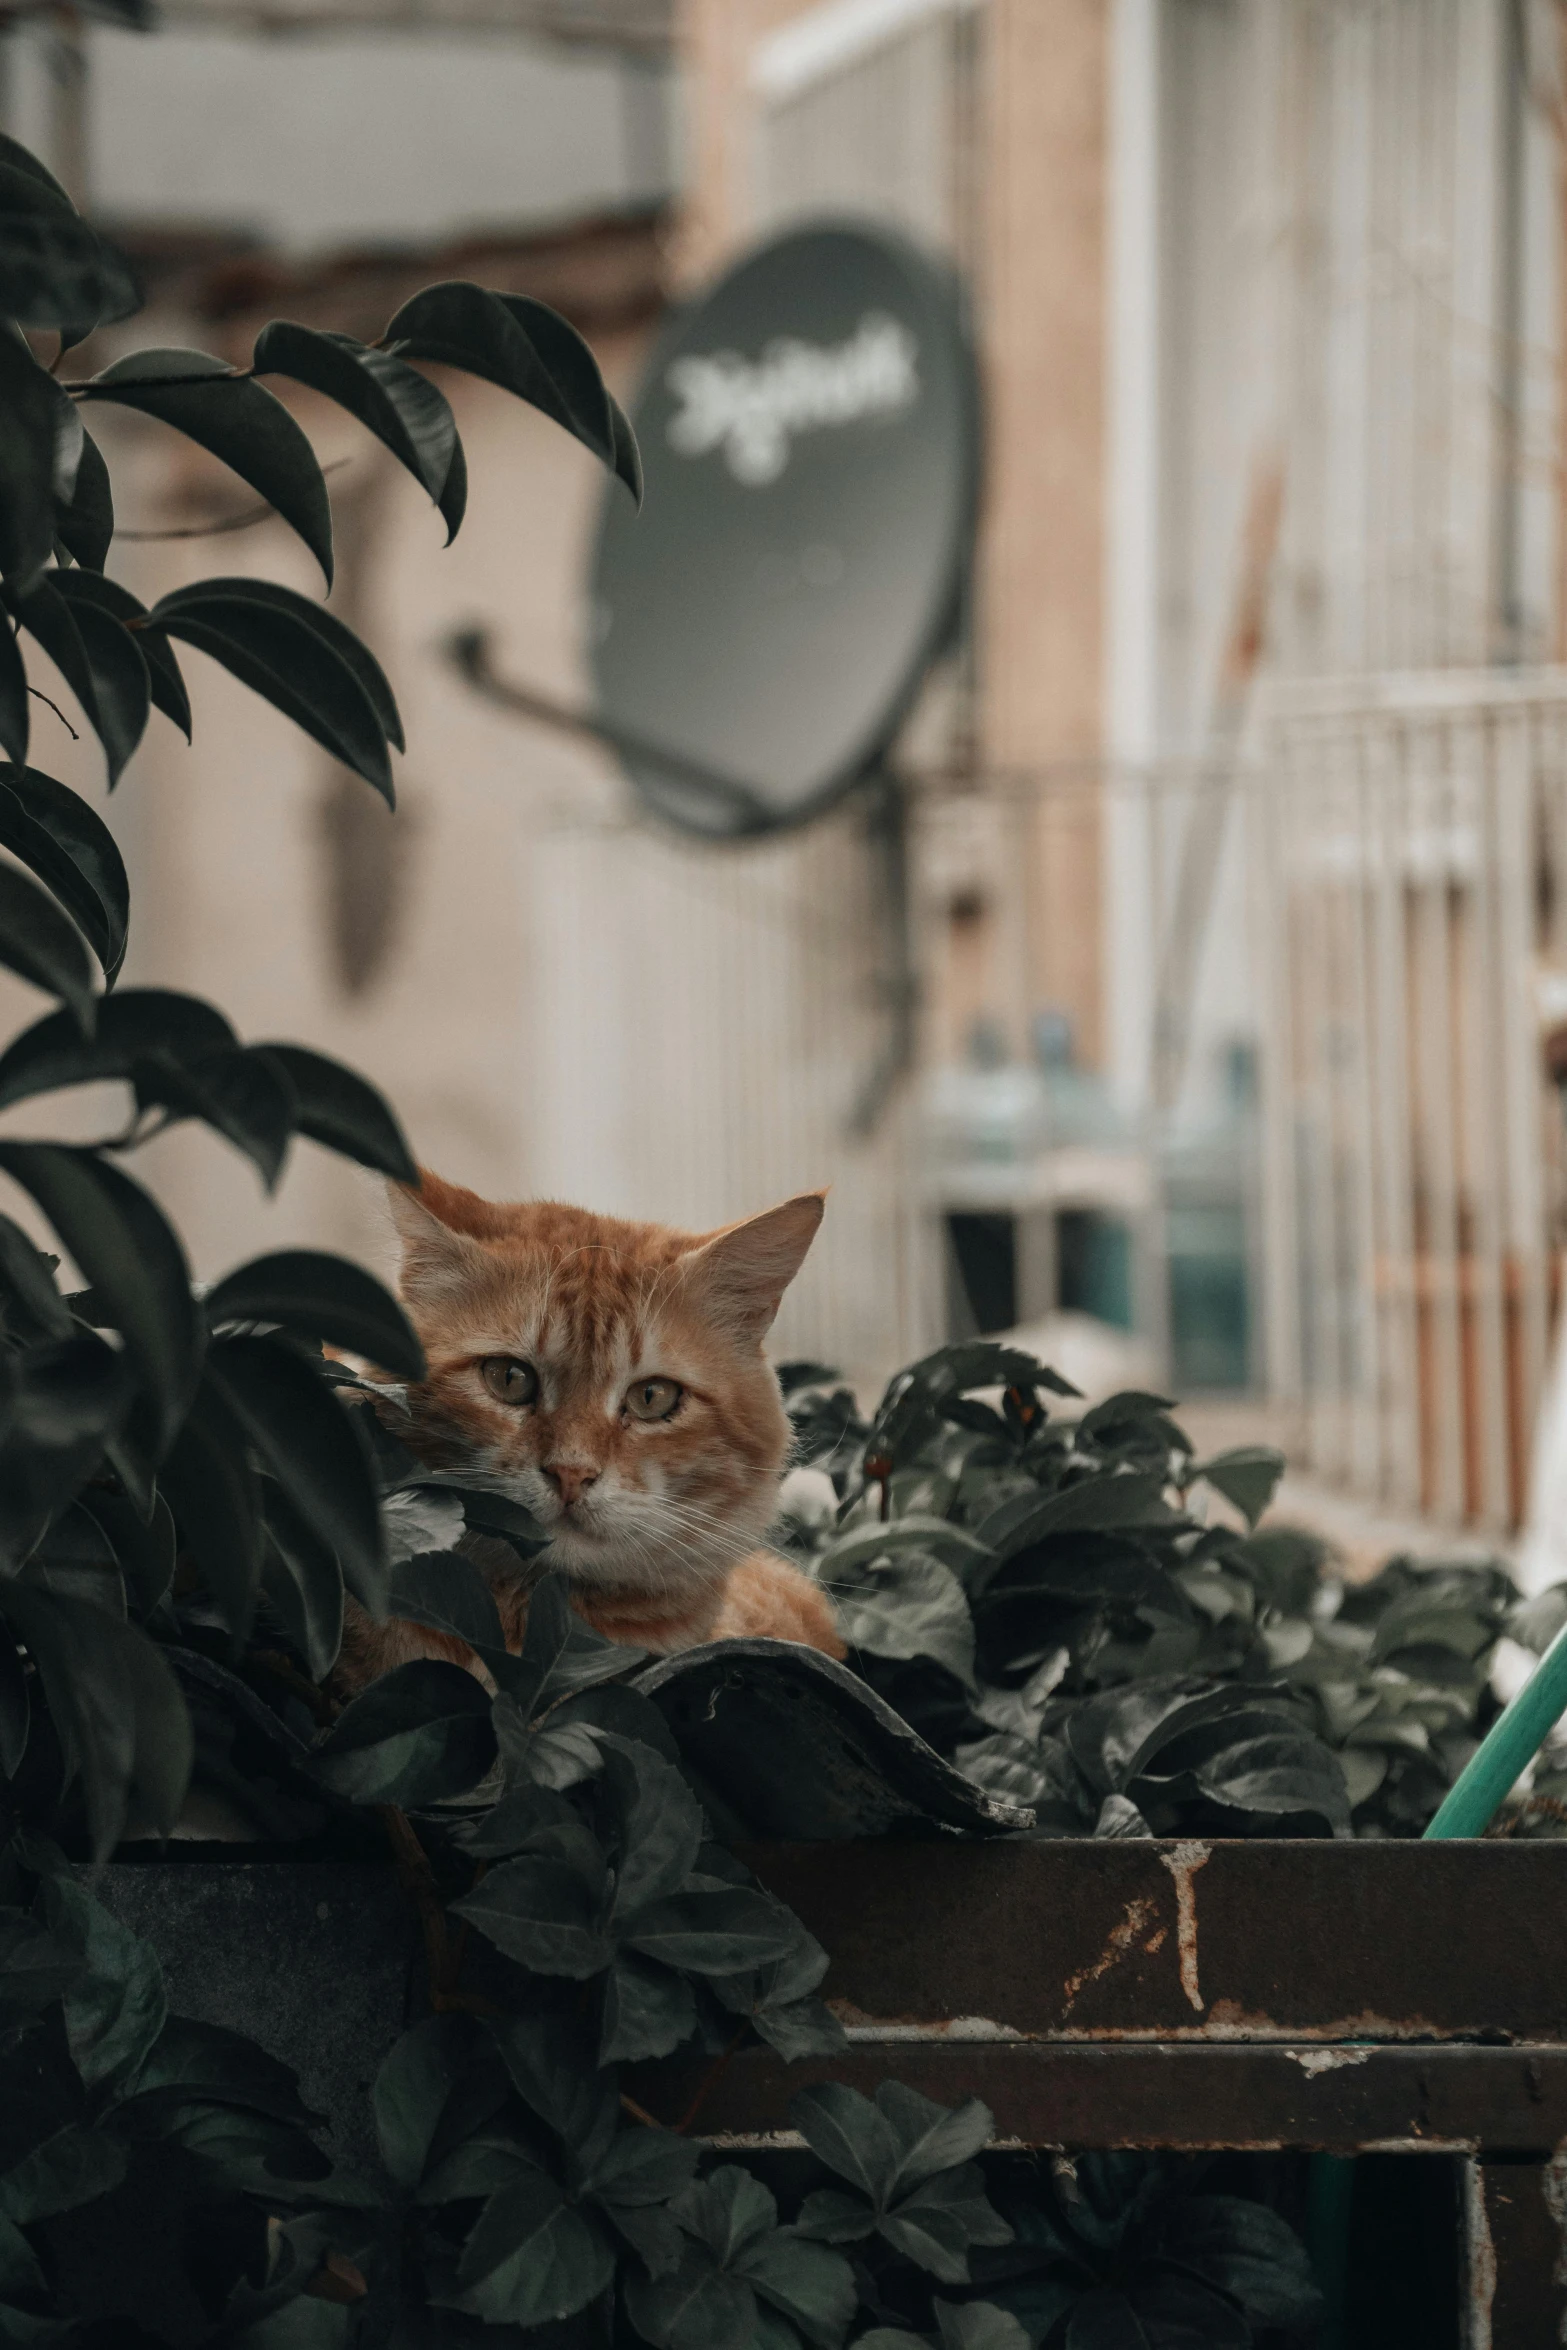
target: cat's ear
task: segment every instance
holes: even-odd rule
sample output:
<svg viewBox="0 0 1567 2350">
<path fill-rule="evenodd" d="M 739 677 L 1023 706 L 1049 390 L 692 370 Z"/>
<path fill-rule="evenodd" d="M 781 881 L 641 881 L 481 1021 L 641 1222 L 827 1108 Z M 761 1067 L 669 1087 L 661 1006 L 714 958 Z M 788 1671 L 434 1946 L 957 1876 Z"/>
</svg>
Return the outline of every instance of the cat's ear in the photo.
<svg viewBox="0 0 1567 2350">
<path fill-rule="evenodd" d="M 687 1255 L 687 1282 L 709 1313 L 739 1337 L 760 1342 L 773 1322 L 785 1289 L 797 1273 L 823 1218 L 825 1193 L 818 1191 L 798 1196 L 770 1210 L 722 1230 Z"/>
<path fill-rule="evenodd" d="M 399 1287 L 405 1302 L 415 1306 L 448 1298 L 465 1288 L 486 1259 L 477 1234 L 482 1225 L 467 1209 L 486 1211 L 488 1202 L 423 1170 L 418 1190 L 395 1182 L 387 1184 L 388 1205 L 403 1250 Z"/>
</svg>

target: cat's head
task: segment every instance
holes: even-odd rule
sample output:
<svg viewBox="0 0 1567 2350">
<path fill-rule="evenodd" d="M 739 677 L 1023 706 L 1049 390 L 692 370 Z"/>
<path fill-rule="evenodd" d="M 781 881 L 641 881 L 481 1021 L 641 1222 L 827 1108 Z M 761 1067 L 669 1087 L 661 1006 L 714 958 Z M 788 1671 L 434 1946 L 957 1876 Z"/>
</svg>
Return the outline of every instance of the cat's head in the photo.
<svg viewBox="0 0 1567 2350">
<path fill-rule="evenodd" d="M 771 1520 L 791 1430 L 761 1343 L 822 1219 L 822 1194 L 806 1194 L 707 1236 L 619 1220 L 557 1203 L 492 1204 L 427 1172 L 417 1192 L 391 1187 L 392 1212 L 403 1246 L 401 1293 L 427 1351 L 427 1379 L 409 1392 L 421 1450 L 430 1460 L 463 1467 L 523 1502 L 552 1533 L 547 1562 L 586 1585 L 675 1596 L 714 1588 L 731 1564 L 757 1545 Z"/>
</svg>

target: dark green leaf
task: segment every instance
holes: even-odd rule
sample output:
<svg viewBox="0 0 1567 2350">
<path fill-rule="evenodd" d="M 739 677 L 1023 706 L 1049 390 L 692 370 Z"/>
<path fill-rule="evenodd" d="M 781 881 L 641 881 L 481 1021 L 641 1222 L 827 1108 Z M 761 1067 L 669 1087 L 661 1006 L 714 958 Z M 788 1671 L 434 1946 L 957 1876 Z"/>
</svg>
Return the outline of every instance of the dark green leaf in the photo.
<svg viewBox="0 0 1567 2350">
<path fill-rule="evenodd" d="M 382 1096 L 362 1078 L 331 1059 L 296 1045 L 274 1043 L 252 1049 L 269 1053 L 281 1066 L 296 1094 L 296 1130 L 348 1158 L 399 1181 L 417 1183 L 418 1171 L 401 1130 Z M 0 1101 L 3 1096 L 4 1060 L 0 1060 Z"/>
<path fill-rule="evenodd" d="M 257 374 L 281 374 L 312 387 L 348 410 L 392 452 L 441 508 L 448 522 L 448 545 L 462 521 L 462 502 L 447 497 L 451 479 L 458 434 L 449 403 L 435 385 L 401 360 L 345 335 L 280 320 L 267 325 L 256 342 L 252 360 Z"/>
<path fill-rule="evenodd" d="M 282 404 L 255 382 L 237 376 L 225 363 L 201 352 L 171 349 L 136 352 L 111 364 L 87 384 L 83 397 L 118 403 L 163 420 L 211 452 L 254 489 L 299 534 L 318 561 L 330 587 L 332 576 L 331 512 L 325 484 L 310 441 Z"/>
<path fill-rule="evenodd" d="M 1193 1775 L 1199 1788 L 1214 1800 L 1247 1811 L 1270 1814 L 1314 1813 L 1344 1834 L 1348 1832 L 1350 1803 L 1341 1762 L 1321 1741 L 1301 1733 L 1287 1731 L 1245 1738 L 1193 1767 Z"/>
<path fill-rule="evenodd" d="M 603 1972 L 616 1954 L 603 1918 L 605 1886 L 595 1886 L 567 1861 L 528 1856 L 492 1866 L 479 1886 L 452 1906 L 454 1914 L 464 1917 L 506 1954 L 539 1973 L 557 1974 L 581 1980 Z"/>
<path fill-rule="evenodd" d="M 85 222 L 69 216 L 34 217 L 9 208 L 0 213 L 0 312 L 26 326 L 60 330 L 69 344 L 81 340 L 94 326 L 127 317 L 142 306 L 132 267 L 118 251 Z M 3 196 L 8 205 L 15 200 L 13 190 Z"/>
<path fill-rule="evenodd" d="M 14 2225 L 25 2226 L 94 2200 L 120 2183 L 127 2171 L 127 2148 L 122 2141 L 103 2131 L 71 2124 L 45 2140 L 0 2179 L 0 2210 Z"/>
<path fill-rule="evenodd" d="M 858 2299 L 853 2271 L 845 2257 L 822 2243 L 801 2240 L 785 2230 L 778 2230 L 742 2250 L 736 2265 L 762 2299 L 784 2314 L 818 2350 L 837 2350 L 854 2316 Z"/>
<path fill-rule="evenodd" d="M 81 423 L 73 404 L 9 326 L 0 329 L 0 571 L 11 590 L 24 593 L 38 581 L 54 547 L 56 493 L 70 495 L 81 445 Z M 0 315 L 12 237 L 46 229 L 48 224 L 19 222 L 0 213 Z"/>
<path fill-rule="evenodd" d="M 209 1324 L 215 1328 L 227 1322 L 273 1323 L 360 1354 L 399 1379 L 422 1380 L 426 1366 L 422 1347 L 401 1306 L 377 1280 L 347 1259 L 317 1251 L 289 1250 L 252 1260 L 224 1277 L 205 1299 Z"/>
<path fill-rule="evenodd" d="M 203 650 L 379 791 L 390 807 L 396 803 L 387 744 L 402 745 L 401 726 L 389 686 L 365 646 L 319 605 L 273 583 L 232 578 L 203 581 L 165 596 L 149 615 L 148 630 L 161 629 Z"/>
<path fill-rule="evenodd" d="M 100 1003 L 91 1042 L 85 1044 L 65 1014 L 48 1015 L 16 1037 L 0 1059 L 0 1107 L 66 1085 L 133 1077 L 141 1061 L 155 1059 L 167 1065 L 186 1065 L 235 1047 L 234 1033 L 220 1012 L 200 999 L 167 990 L 126 988 Z"/>
<path fill-rule="evenodd" d="M 39 1338 L 62 1338 L 72 1336 L 75 1327 L 71 1311 L 58 1291 L 51 1267 L 52 1261 L 37 1249 L 25 1231 L 11 1219 L 0 1215 L 0 1324 L 11 1337 L 27 1341 Z"/>
<path fill-rule="evenodd" d="M 291 1087 L 269 1054 L 237 1047 L 210 1054 L 189 1068 L 162 1054 L 138 1061 L 131 1072 L 139 1110 L 164 1109 L 171 1124 L 189 1118 L 199 1119 L 237 1147 L 255 1165 L 268 1191 L 275 1189 L 285 1163 L 293 1130 L 295 1102 Z"/>
<path fill-rule="evenodd" d="M 40 1896 L 44 1917 L 54 1936 L 78 1952 L 85 1965 L 65 1997 L 65 2022 L 72 2060 L 89 2088 L 108 2083 L 122 2090 L 131 2087 L 168 2018 L 161 1966 L 150 1944 L 137 1937 L 79 1885 L 58 1875 L 46 1881 Z"/>
<path fill-rule="evenodd" d="M 628 1946 L 667 1965 L 699 1974 L 730 1974 L 787 1956 L 801 1929 L 789 1910 L 761 1892 L 694 1875 L 682 1891 L 645 1905 L 620 1927 Z"/>
<path fill-rule="evenodd" d="M 376 659 L 362 640 L 324 606 L 277 583 L 244 574 L 200 581 L 164 597 L 157 608 L 158 615 L 204 610 L 209 598 L 248 605 L 303 629 L 349 671 L 371 707 L 383 737 L 400 751 L 407 747 L 393 689 Z"/>
<path fill-rule="evenodd" d="M 597 2058 L 601 2066 L 665 2056 L 689 2039 L 698 2026 L 695 1999 L 689 1982 L 666 1967 L 625 1954 L 612 1966 L 605 1986 L 603 2023 Z"/>
<path fill-rule="evenodd" d="M 797 2092 L 789 2107 L 790 2120 L 822 2162 L 869 2197 L 878 2208 L 890 2197 L 904 2150 L 898 2131 L 890 2119 L 870 2100 L 844 2084 L 831 2082 Z"/>
<path fill-rule="evenodd" d="M 778 2211 L 772 2194 L 758 2178 L 739 2165 L 723 2165 L 708 2176 L 685 2187 L 674 2200 L 671 2211 L 683 2229 L 703 2243 L 719 2265 L 729 2266 L 776 2227 Z"/>
<path fill-rule="evenodd" d="M 879 2086 L 874 2099 L 879 2110 L 890 2122 L 899 2140 L 900 2156 L 892 2184 L 894 2192 L 901 2193 L 941 2172 L 964 2166 L 989 2143 L 995 2132 L 992 2112 L 977 2098 L 971 2097 L 952 2110 L 893 2080 Z"/>
<path fill-rule="evenodd" d="M 91 1035 L 95 1008 L 91 967 L 79 933 L 50 897 L 17 868 L 0 862 L 0 965 L 68 1004 L 77 1027 L 83 1036 Z"/>
<path fill-rule="evenodd" d="M 129 898 L 125 868 L 117 845 L 104 823 L 80 796 L 41 772 L 20 766 L 0 765 L 0 842 L 53 891 L 86 937 L 112 986 L 123 961 L 127 938 Z"/>
<path fill-rule="evenodd" d="M 1228 1450 L 1194 1467 L 1192 1475 L 1203 1478 L 1243 1513 L 1253 1530 L 1270 1504 L 1286 1465 L 1283 1453 L 1264 1445 L 1245 1445 Z"/>
<path fill-rule="evenodd" d="M 834 2244 L 862 2241 L 874 2231 L 876 2215 L 874 2208 L 863 2197 L 832 2188 L 813 2190 L 804 2200 L 796 2225 L 802 2236 Z"/>
<path fill-rule="evenodd" d="M 136 626 L 148 618 L 148 607 L 117 582 L 103 577 L 99 569 L 59 571 L 51 575 L 52 585 L 75 611 L 90 606 L 134 630 L 134 641 L 148 668 L 152 703 L 191 740 L 191 712 L 182 674 L 168 640 L 158 630 Z"/>
<path fill-rule="evenodd" d="M 646 2280 L 629 2271 L 623 2285 L 626 2312 L 637 2332 L 657 2350 L 748 2350 L 756 2324 L 755 2298 L 748 2282 L 715 2267 L 704 2248 L 692 2242 L 673 2274 Z"/>
<path fill-rule="evenodd" d="M 209 1376 L 234 1413 L 264 1463 L 314 1529 L 335 1550 L 350 1588 L 376 1613 L 381 1612 L 384 1570 L 383 1542 L 375 1484 L 361 1440 L 330 1387 L 305 1358 L 283 1341 L 237 1336 L 215 1342 L 208 1353 Z"/>
<path fill-rule="evenodd" d="M 402 307 L 388 324 L 383 340 L 403 357 L 449 365 L 479 376 L 539 408 L 586 445 L 638 494 L 639 478 L 629 426 L 615 415 L 594 356 L 582 338 L 558 315 L 528 296 L 495 294 L 470 283 L 452 281 L 425 289 Z"/>
<path fill-rule="evenodd" d="M 112 1550 L 124 1581 L 128 1606 L 141 1619 L 158 1606 L 172 1583 L 176 1560 L 176 1532 L 171 1512 L 161 1493 L 156 1499 L 150 1521 L 127 1497 L 95 1487 L 83 1492 L 79 1505 L 99 1526 Z"/>
<path fill-rule="evenodd" d="M 24 1758 L 30 1730 L 30 1700 L 27 1678 L 11 1632 L 0 1613 L 0 1777 L 14 1778 Z"/>
<path fill-rule="evenodd" d="M 177 1820 L 191 1772 L 192 1747 L 189 1717 L 177 1683 L 156 1647 L 138 1630 L 85 1600 L 58 1596 L 19 1581 L 6 1587 L 4 1605 L 13 1627 L 35 1658 L 52 1718 L 68 1753 L 80 1769 L 94 1853 L 101 1857 L 117 1841 L 133 1798 L 154 1833 L 168 1835 Z"/>
<path fill-rule="evenodd" d="M 689 1878 L 704 1840 L 705 1824 L 702 1811 L 677 1768 L 646 1746 L 626 1742 L 612 1735 L 605 1740 L 605 1789 L 616 1824 L 619 1848 L 613 1915 L 623 1929 L 651 1903 L 677 1891 Z"/>
<path fill-rule="evenodd" d="M 441 2116 L 453 2086 L 470 2062 L 479 2032 L 469 2017 L 443 2014 L 417 2024 L 403 2033 L 379 2069 L 371 2094 L 381 2158 L 394 2181 L 407 2189 L 419 2184 Z"/>
<path fill-rule="evenodd" d="M 101 575 L 113 537 L 114 515 L 111 481 L 106 463 L 93 437 L 84 430 L 74 485 L 69 499 L 56 501 L 55 525 L 57 536 L 71 557 L 93 575 Z M 25 757 L 25 749 L 16 756 Z"/>
<path fill-rule="evenodd" d="M 135 635 L 97 599 L 69 593 L 56 585 L 52 593 L 70 611 L 84 654 L 91 686 L 91 701 L 82 704 L 104 748 L 109 787 L 112 791 L 143 737 L 152 705 L 152 684 L 141 636 Z M 20 609 L 23 622 L 31 631 L 38 602 L 52 583 L 46 579 Z M 59 573 L 51 578 L 77 581 L 97 577 L 93 574 Z"/>
<path fill-rule="evenodd" d="M 1284 2218 L 1261 2203 L 1230 2195 L 1187 2195 L 1171 2206 L 1159 2230 L 1162 2248 L 1167 2256 L 1236 2302 L 1259 2327 L 1307 2328 L 1320 2320 L 1322 2301 L 1305 2249 Z"/>
<path fill-rule="evenodd" d="M 561 2011 L 536 2008 L 529 2014 L 494 2019 L 488 2028 L 516 2088 L 531 2110 L 569 2147 L 573 2163 L 585 2176 L 593 2173 L 615 2141 L 622 2116 L 612 2080 L 599 2074 L 593 2062 L 590 2040 Z"/>
<path fill-rule="evenodd" d="M 690 2184 L 695 2174 L 701 2149 L 691 2140 L 668 2130 L 644 2127 L 622 2128 L 585 2178 L 585 2189 L 599 2202 L 610 2209 L 647 2206 L 666 2201 Z"/>
<path fill-rule="evenodd" d="M 40 1343 L 20 1355 L 0 1354 L 0 1560 L 14 1565 L 27 1556 L 52 1516 L 64 1508 L 100 1463 L 106 1443 L 125 1418 L 134 1393 L 123 1358 L 99 1339 L 81 1334 Z"/>
<path fill-rule="evenodd" d="M 525 2172 L 490 2196 L 465 2246 L 458 2268 L 459 2290 L 450 2305 L 487 2320 L 528 2327 L 567 2317 L 593 2300 L 613 2278 L 616 2260 L 609 2238 L 586 2214 L 567 2205 L 558 2186 L 543 2171 Z"/>
<path fill-rule="evenodd" d="M 415 1806 L 465 1792 L 481 1778 L 494 1760 L 495 1746 L 489 1719 L 489 1697 L 479 1682 L 462 1668 L 442 1661 L 422 1659 L 400 1666 L 376 1681 L 348 1707 L 315 1753 L 314 1769 L 325 1784 L 355 1802 Z"/>
<path fill-rule="evenodd" d="M 266 1524 L 261 1583 L 315 1680 L 322 1682 L 335 1664 L 341 1647 L 344 1613 L 343 1584 L 335 1553 L 311 1533 L 275 1482 L 269 1485 L 265 1498 Z"/>
<path fill-rule="evenodd" d="M 386 1604 L 390 1616 L 420 1623 L 465 1642 L 481 1653 L 505 1653 L 505 1639 L 494 1599 L 482 1575 L 472 1561 L 454 1550 L 420 1553 L 395 1565 L 389 1577 Z"/>
<path fill-rule="evenodd" d="M 1086 1477 L 1045 1497 L 1022 1496 L 1001 1506 L 976 1528 L 977 1538 L 1004 1560 L 1051 1534 L 1077 1529 L 1168 1528 L 1180 1521 L 1163 1498 L 1164 1479 L 1156 1474 L 1111 1472 Z"/>
<path fill-rule="evenodd" d="M 203 1339 L 183 1250 L 165 1217 L 141 1186 L 93 1152 L 55 1144 L 0 1142 L 0 1168 L 33 1197 L 92 1287 L 112 1326 L 119 1330 L 154 1411 L 154 1437 L 161 1450 L 172 1438 L 196 1384 Z"/>
<path fill-rule="evenodd" d="M 50 573 L 23 592 L 13 590 L 7 597 L 19 623 L 33 636 L 65 678 L 93 730 L 101 736 L 109 760 L 111 789 L 116 778 L 105 737 L 105 725 L 113 729 L 114 719 L 104 721 L 98 709 L 94 672 L 77 618 L 77 612 L 58 591 L 54 583 L 58 574 Z"/>
<path fill-rule="evenodd" d="M 13 760 L 25 762 L 30 737 L 31 703 L 26 670 L 16 634 L 7 618 L 0 618 L 0 745 Z"/>
<path fill-rule="evenodd" d="M 246 1432 L 221 1389 L 207 1376 L 202 1379 L 187 1415 L 158 1475 L 179 1525 L 183 1540 L 202 1572 L 218 1612 L 237 1643 L 248 1634 L 262 1565 L 261 1489 L 247 1454 Z"/>
</svg>

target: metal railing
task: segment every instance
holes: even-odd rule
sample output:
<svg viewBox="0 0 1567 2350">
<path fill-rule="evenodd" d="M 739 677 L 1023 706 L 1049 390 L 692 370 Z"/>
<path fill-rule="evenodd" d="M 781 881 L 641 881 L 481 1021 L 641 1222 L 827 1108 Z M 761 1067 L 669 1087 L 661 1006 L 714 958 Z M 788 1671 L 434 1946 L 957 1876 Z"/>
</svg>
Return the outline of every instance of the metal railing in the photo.
<svg viewBox="0 0 1567 2350">
<path fill-rule="evenodd" d="M 1552 1312 L 1561 1178 L 1560 1113 L 1541 1058 L 1542 1004 L 1553 971 L 1567 977 L 1567 670 L 1433 672 L 1290 684 L 1270 694 L 1253 788 L 1257 968 L 1264 984 L 1265 1198 L 1269 1380 L 1277 1397 L 1300 1408 L 1300 1446 L 1313 1467 L 1334 1481 L 1442 1521 L 1502 1532 L 1520 1521 Z"/>
</svg>

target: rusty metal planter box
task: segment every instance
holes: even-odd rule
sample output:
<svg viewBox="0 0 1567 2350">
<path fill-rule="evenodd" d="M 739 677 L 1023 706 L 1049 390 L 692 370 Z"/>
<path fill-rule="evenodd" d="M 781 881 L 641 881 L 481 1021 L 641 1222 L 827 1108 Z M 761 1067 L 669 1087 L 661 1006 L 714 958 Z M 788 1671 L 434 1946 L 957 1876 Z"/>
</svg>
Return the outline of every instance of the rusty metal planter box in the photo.
<svg viewBox="0 0 1567 2350">
<path fill-rule="evenodd" d="M 788 2136 L 788 2100 L 807 2081 L 834 2076 L 868 2089 L 892 2074 L 944 2101 L 981 2094 L 1006 2140 L 1039 2147 L 1275 2148 L 1458 2156 L 1465 2167 L 1471 2350 L 1544 2350 L 1567 2339 L 1562 2220 L 1567 2184 L 1567 1846 L 1549 1843 L 974 1841 L 940 1839 L 742 1846 L 741 1857 L 801 1916 L 832 1956 L 824 1989 L 851 2035 L 843 2056 L 786 2064 L 767 2047 L 638 2067 L 626 2085 L 660 2119 L 688 2112 L 701 2135 L 756 2143 Z M 300 2070 L 331 2111 L 341 2147 L 365 2142 L 364 2090 L 380 2054 L 420 2003 L 416 1941 L 389 1868 L 238 1859 L 114 1865 L 104 1874 L 103 1896 L 161 1950 L 175 2007 L 247 2030 Z M 326 2077 L 311 2035 L 334 2009 L 357 2018 Z M 366 1934 L 373 1949 L 377 2013 L 363 2015 Z"/>
</svg>

